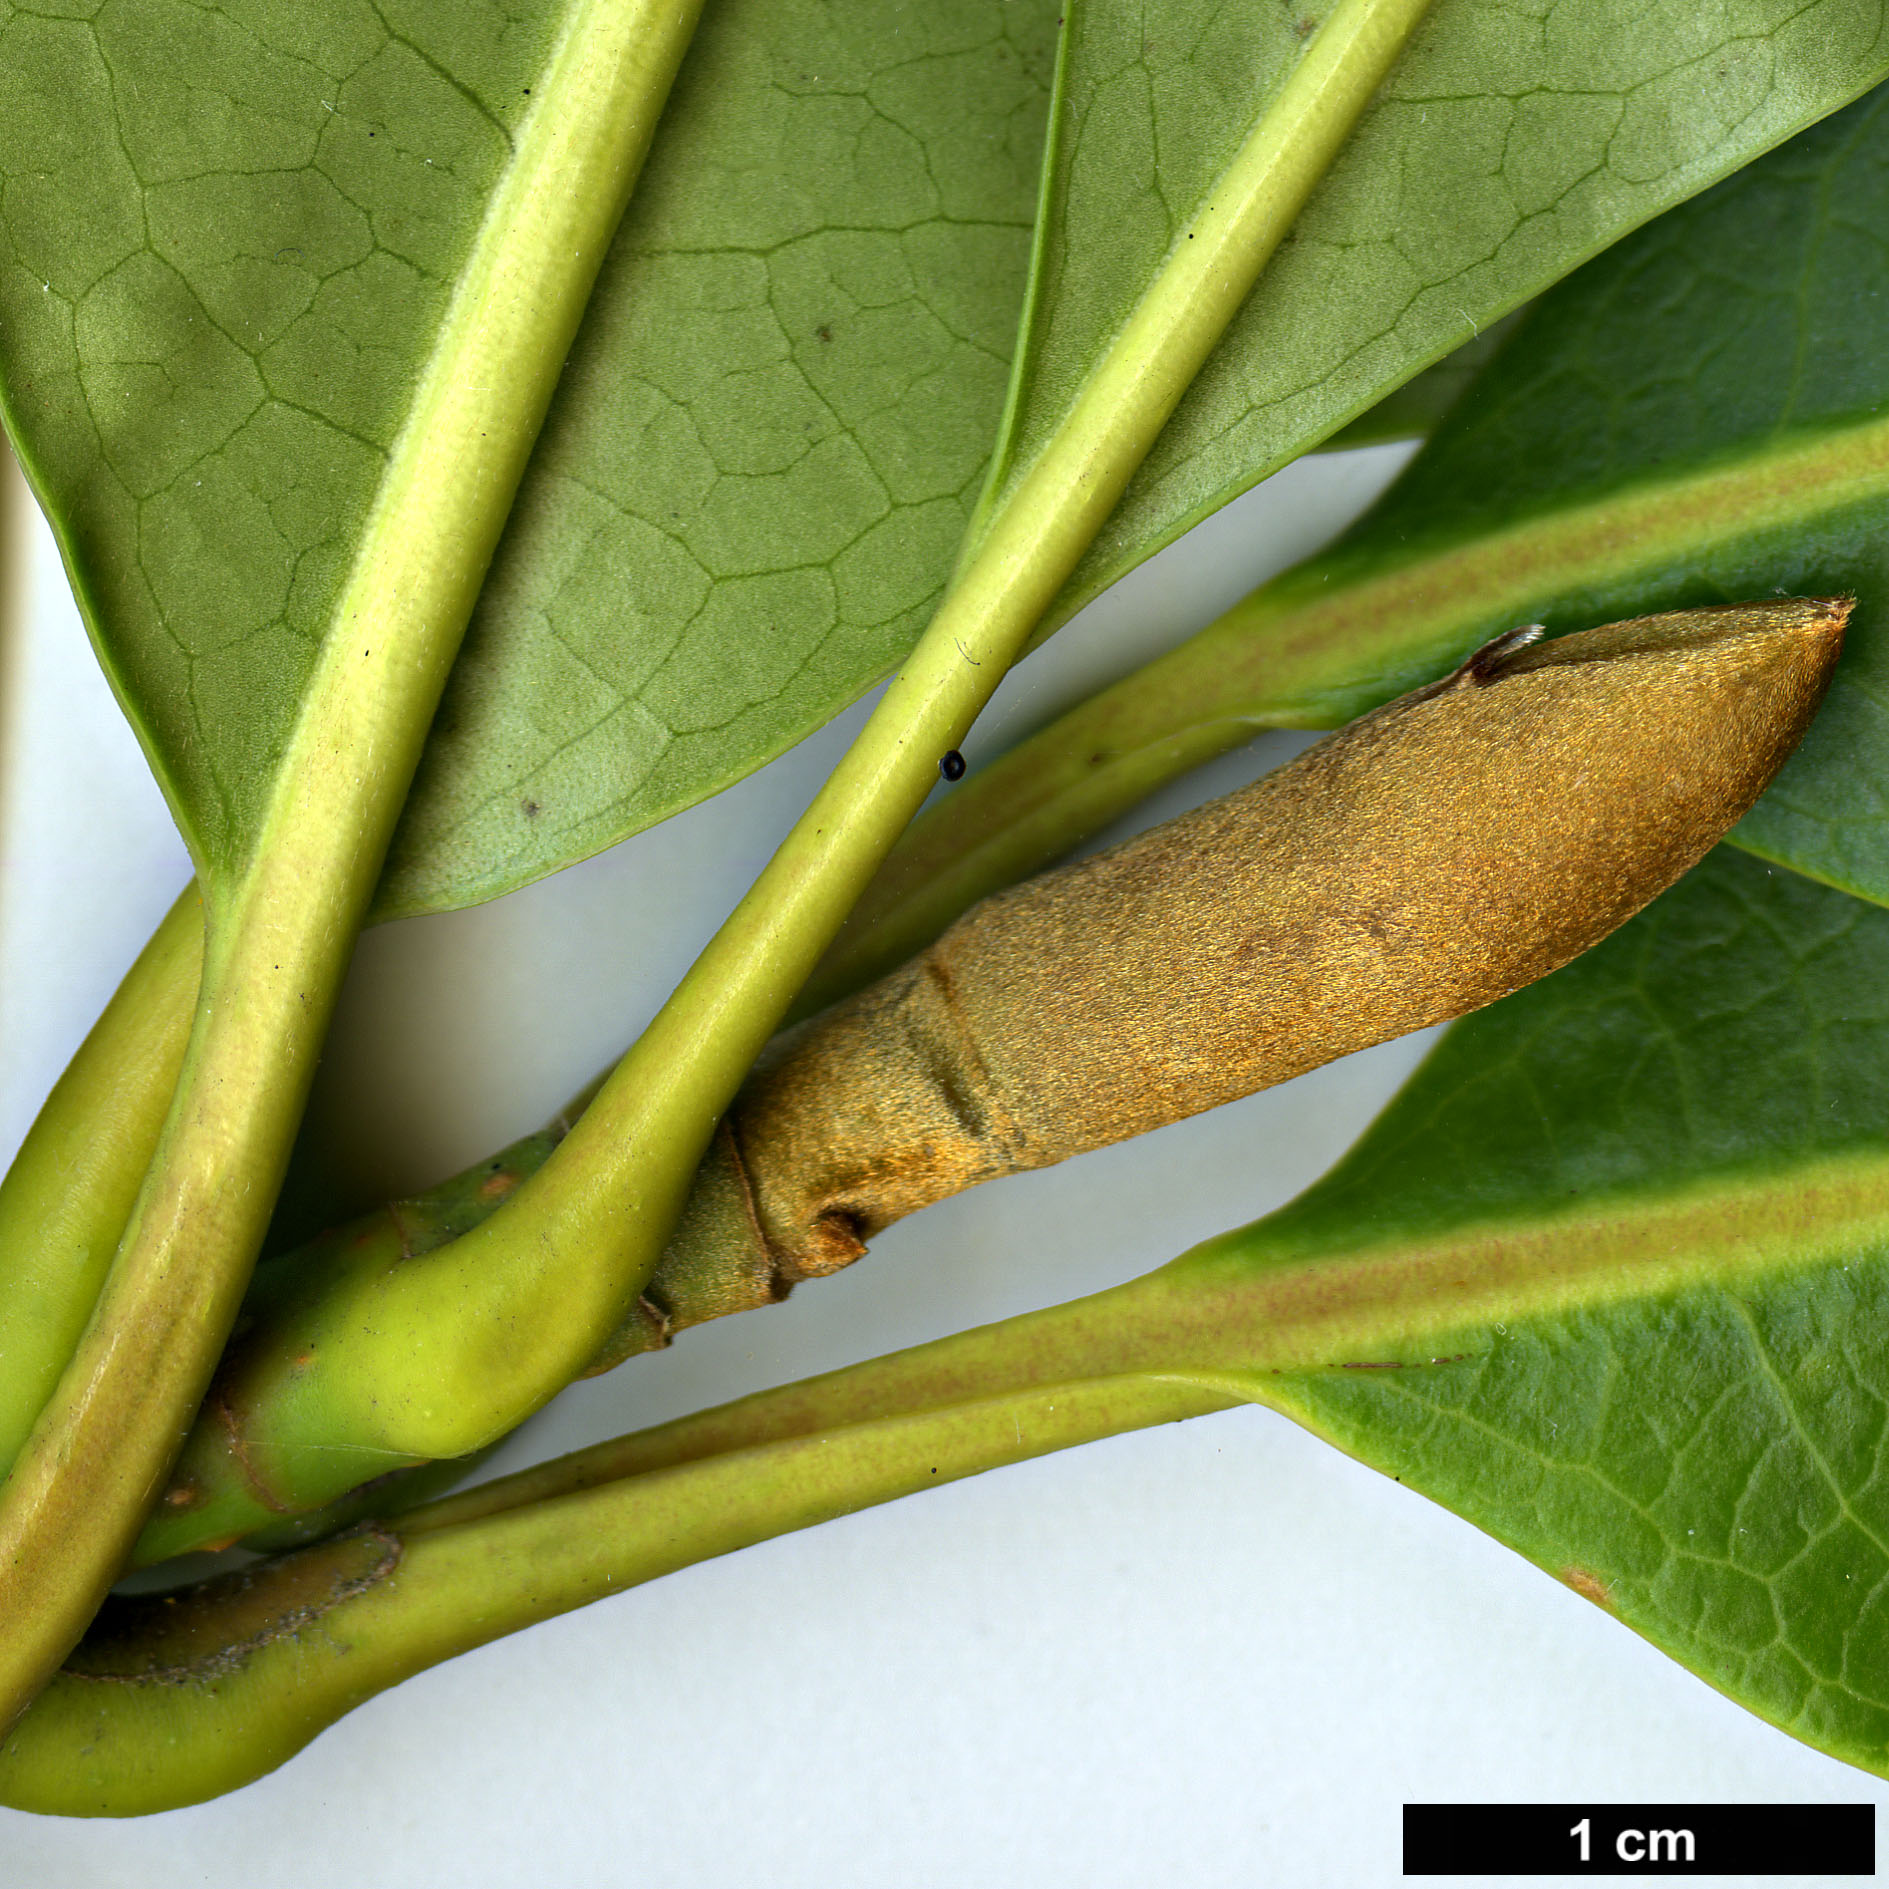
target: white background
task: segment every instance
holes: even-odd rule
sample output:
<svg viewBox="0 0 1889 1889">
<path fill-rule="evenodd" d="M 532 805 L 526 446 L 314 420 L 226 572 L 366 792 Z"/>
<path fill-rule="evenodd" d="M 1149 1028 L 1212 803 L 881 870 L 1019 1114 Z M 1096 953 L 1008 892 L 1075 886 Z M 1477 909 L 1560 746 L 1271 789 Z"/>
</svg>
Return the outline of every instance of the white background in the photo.
<svg viewBox="0 0 1889 1889">
<path fill-rule="evenodd" d="M 1349 1889 L 1397 1882 L 1404 1801 L 1883 1801 L 1889 1787 L 1810 1752 L 1722 1699 L 1584 1601 L 1444 1511 L 1259 1410 L 1239 1410 L 996 1472 L 698 1567 L 435 1669 L 354 1713 L 278 1772 L 226 1800 L 125 1825 L 0 1815 L 0 1881 L 51 1889 L 215 1883 L 690 1886 L 1249 1885 Z M 533 1128 L 636 1032 L 779 838 L 860 718 L 859 710 L 735 791 L 558 878 L 471 912 L 381 928 L 362 942 L 313 1111 L 336 1157 L 383 1192 L 414 1190 Z M 512 1443 L 490 1473 L 771 1384 L 1118 1282 L 1287 1199 L 1337 1156 L 1422 1054 L 1414 1038 L 1121 1148 L 978 1190 L 883 1235 L 866 1262 L 770 1311 L 723 1321 L 562 1398 Z M 1 667 L 0 1156 L 10 1155 L 49 1084 L 188 873 L 180 843 L 87 650 L 48 540 L 34 520 L 27 634 Z M 1132 662 L 1174 642 L 1345 522 L 1403 462 L 1397 447 L 1302 462 L 1119 586 L 1008 682 L 967 750 L 973 765 Z M 1274 735 L 1164 797 L 1152 818 L 1241 783 L 1297 745 Z"/>
</svg>

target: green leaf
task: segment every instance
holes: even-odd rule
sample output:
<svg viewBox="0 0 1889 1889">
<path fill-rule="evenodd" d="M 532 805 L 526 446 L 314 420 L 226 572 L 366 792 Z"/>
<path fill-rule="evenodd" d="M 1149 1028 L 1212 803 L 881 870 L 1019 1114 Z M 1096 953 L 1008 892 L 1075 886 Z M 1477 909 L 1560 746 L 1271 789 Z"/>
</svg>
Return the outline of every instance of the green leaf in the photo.
<svg viewBox="0 0 1889 1889">
<path fill-rule="evenodd" d="M 376 915 L 458 906 L 536 877 L 716 790 L 806 734 L 901 657 L 949 572 L 998 415 L 1021 285 L 1053 21 L 1046 0 L 952 0 L 928 9 L 724 0 L 710 11 L 533 464 L 393 854 Z M 12 260 L 0 290 L 10 414 L 64 540 L 89 621 L 194 847 L 210 857 L 254 821 L 260 775 L 279 750 L 441 295 L 560 9 L 546 0 L 520 26 L 494 8 L 379 20 L 364 8 L 232 17 L 143 0 L 100 24 L 7 14 L 5 171 Z M 1828 0 L 1798 17 L 1746 0 L 1722 20 L 1652 19 L 1623 34 L 1595 0 L 1564 0 L 1545 43 L 1490 5 L 1446 0 L 1076 581 L 1084 596 L 1607 241 L 1853 94 L 1883 63 L 1860 0 Z M 1071 42 L 1029 365 L 1007 461 L 1020 471 L 1243 124 L 1250 94 L 1297 51 L 1300 21 L 1192 4 L 1150 37 L 1119 8 L 1085 6 Z M 208 72 L 227 101 L 199 125 L 179 101 Z M 77 212 L 48 182 L 71 167 L 87 177 Z"/>
<path fill-rule="evenodd" d="M 1360 1316 L 1334 1356 L 1248 1380 L 1248 1390 L 1364 1460 L 1431 1495 L 1557 1574 L 1768 1721 L 1850 1762 L 1889 1772 L 1884 1586 L 1889 1579 L 1889 1480 L 1883 1472 L 1889 1353 L 1879 1339 L 1889 1315 L 1889 912 L 1723 850 L 1611 940 L 1554 977 L 1455 1027 L 1351 1155 L 1295 1204 L 1168 1272 L 1206 1285 L 1319 1262 L 1330 1302 L 1352 1301 Z M 1420 1273 L 1454 1282 L 1426 1297 L 1409 1289 Z"/>
<path fill-rule="evenodd" d="M 370 7 L 209 9 L 147 0 L 84 20 L 7 6 L 0 14 L 0 166 L 8 237 L 0 278 L 0 352 L 9 430 L 60 537 L 81 609 L 198 859 L 222 869 L 254 831 L 414 385 L 566 5 L 468 5 L 447 21 L 411 5 L 379 19 Z"/>
<path fill-rule="evenodd" d="M 1058 621 L 1158 548 L 1612 241 L 1844 103 L 1883 76 L 1889 44 L 1876 8 L 1835 0 L 1804 12 L 1757 0 L 1717 8 L 1640 11 L 1629 20 L 1605 0 L 1562 0 L 1539 25 L 1490 0 L 1441 0 L 1301 219 L 1292 241 L 1226 336 L 1052 614 Z M 1009 460 L 1022 467 L 1148 270 L 1213 180 L 1245 95 L 1275 70 L 1319 13 L 1219 7 L 1210 0 L 1178 0 L 1152 25 L 1143 8 L 1078 8 L 1054 130 L 1033 324 Z"/>
<path fill-rule="evenodd" d="M 950 568 L 1000 410 L 1033 188 L 1044 18 L 987 1 L 928 10 L 928 59 L 908 68 L 883 0 L 839 31 L 808 5 L 711 13 L 617 248 L 457 673 L 377 905 L 379 916 L 465 904 L 542 875 L 688 805 L 785 749 L 894 665 L 926 617 Z M 1627 33 L 1600 0 L 1563 0 L 1546 45 L 1486 0 L 1443 0 L 1053 612 L 1053 620 L 1609 242 L 1853 96 L 1885 70 L 1877 19 L 1859 0 L 1829 0 L 1802 17 L 1750 0 L 1711 18 L 1648 16 Z M 1298 55 L 1311 16 L 1182 0 L 1147 34 L 1142 9 L 1096 0 L 1071 11 L 1024 359 L 988 505 L 1014 489 L 1244 132 L 1252 107 Z M 843 109 L 846 126 L 896 127 L 901 162 L 844 181 L 860 198 L 833 209 L 780 200 L 780 153 L 804 146 L 808 113 Z M 1416 414 L 1433 417 L 1447 381 L 1416 395 Z M 826 77 L 773 85 L 780 69 Z"/>
<path fill-rule="evenodd" d="M 441 713 L 376 904 L 377 917 L 468 904 L 545 874 L 720 790 L 819 726 L 900 660 L 934 611 L 978 493 L 1004 396 L 1028 257 L 1056 23 L 1049 0 L 859 0 L 837 10 L 812 0 L 721 0 L 708 10 L 557 396 Z"/>
<path fill-rule="evenodd" d="M 912 826 L 807 995 L 815 1006 L 912 954 L 977 899 L 1044 866 L 1166 782 L 1271 726 L 1330 728 L 1444 672 L 1482 641 L 1532 619 L 1558 631 L 1652 612 L 1772 594 L 1858 594 L 1843 669 L 1802 751 L 1734 836 L 1738 843 L 1870 898 L 1889 899 L 1889 804 L 1871 781 L 1889 769 L 1886 525 L 1889 521 L 1889 431 L 1879 411 L 1889 390 L 1877 315 L 1889 287 L 1889 94 L 1878 91 L 1627 238 L 1540 299 L 1377 506 L 1334 546 L 1266 584 L 1197 636 L 1083 704 L 975 775 Z"/>
<path fill-rule="evenodd" d="M 1493 323 L 1319 443 L 1319 452 L 1428 437 L 1506 342 L 1527 311 L 1526 305 Z"/>
<path fill-rule="evenodd" d="M 202 1400 L 265 1226 L 326 1022 L 441 692 L 557 378 L 698 16 L 698 0 L 572 0 L 552 35 L 519 30 L 524 68 L 473 54 L 469 81 L 451 78 L 378 14 L 348 50 L 354 76 L 336 88 L 296 41 L 297 19 L 276 17 L 261 38 L 223 16 L 129 7 L 91 23 L 3 20 L 29 130 L 53 131 L 54 79 L 92 88 L 90 130 L 110 122 L 140 227 L 74 215 L 78 256 L 53 254 L 91 282 L 72 305 L 42 282 L 41 344 L 70 311 L 81 346 L 71 374 L 41 385 L 9 359 L 11 390 L 75 457 L 67 467 L 117 526 L 161 513 L 188 550 L 187 519 L 214 530 L 216 499 L 182 498 L 245 457 L 231 442 L 303 410 L 267 384 L 298 375 L 296 348 L 272 359 L 259 306 L 241 296 L 210 313 L 230 242 L 215 195 L 191 187 L 275 168 L 353 184 L 390 168 L 399 183 L 361 269 L 402 270 L 425 289 L 386 312 L 414 318 L 398 416 L 369 402 L 356 417 L 392 427 L 309 663 L 271 700 L 266 673 L 241 707 L 246 734 L 268 737 L 233 773 L 201 769 L 196 846 L 206 910 L 202 996 L 170 1111 L 91 1319 L 0 1490 L 0 1605 L 11 1626 L 0 1652 L 0 1718 L 15 1715 L 78 1635 L 119 1568 L 189 1413 Z M 377 366 L 363 330 L 307 391 L 346 405 L 340 365 L 358 368 L 352 389 L 375 392 Z M 478 92 L 523 72 L 538 92 L 509 124 Z M 332 344 L 346 291 L 304 312 Z M 484 199 L 447 183 L 458 145 Z M 248 400 L 206 410 L 195 396 L 219 386 Z M 162 562 L 157 538 L 139 544 L 141 576 Z M 201 271 L 203 296 L 153 243 Z M 106 573 L 135 604 L 139 589 L 122 564 Z M 34 176 L 14 124 L 14 175 Z M 167 14 L 176 38 L 152 41 L 149 28 Z M 165 223 L 172 183 L 186 207 Z M 215 639 L 216 614 L 188 628 Z M 200 709 L 194 672 L 181 704 Z M 219 653 L 179 637 L 186 656 Z"/>
<path fill-rule="evenodd" d="M 1614 249 L 1549 296 L 1381 503 L 1321 568 L 1328 580 L 1506 531 L 1638 504 L 1646 521 L 1655 489 L 1693 487 L 1690 502 L 1670 506 L 1666 531 L 1629 531 L 1576 568 L 1552 569 L 1520 604 L 1555 627 L 1603 616 L 1779 591 L 1854 591 L 1860 599 L 1839 679 L 1803 750 L 1734 836 L 1741 845 L 1874 899 L 1889 899 L 1889 806 L 1872 782 L 1888 777 L 1889 607 L 1889 463 L 1880 416 L 1889 388 L 1878 309 L 1889 284 L 1889 96 L 1880 91 Z"/>
<path fill-rule="evenodd" d="M 0 11 L 6 50 L 0 164 L 14 263 L 0 282 L 0 377 L 27 462 L 62 536 L 82 606 L 197 856 L 209 914 L 199 1015 L 163 1132 L 91 1318 L 0 1489 L 0 1579 L 12 1628 L 0 1649 L 0 1721 L 11 1717 L 77 1635 L 117 1568 L 215 1366 L 273 1202 L 332 1003 L 447 678 L 556 384 L 696 21 L 701 0 L 564 0 L 529 11 L 334 4 L 314 20 L 281 2 L 244 14 L 133 0 L 90 23 Z M 905 758 L 908 781 L 867 808 L 868 862 L 829 844 L 824 866 L 863 878 L 926 789 L 922 742 Z M 733 1008 L 736 1046 L 717 1045 L 743 1068 L 775 1021 Z M 889 64 L 925 67 L 910 38 L 880 33 Z M 765 983 L 767 954 L 727 949 L 721 960 Z M 679 1112 L 663 1080 L 643 1085 L 638 1103 Z M 768 76 L 777 91 L 817 81 L 795 63 Z M 94 198 L 64 203 L 57 179 L 95 180 Z M 721 1107 L 690 1095 L 685 1136 Z M 700 1059 L 661 1070 L 677 1082 L 701 1075 Z M 641 1141 L 633 1187 L 653 1184 Z"/>
<path fill-rule="evenodd" d="M 615 247 L 504 549 L 381 909 L 482 897 L 713 790 L 823 720 L 910 645 L 948 570 L 998 415 L 1025 261 L 1053 17 L 1046 3 L 946 0 L 917 14 L 888 0 L 848 8 L 841 28 L 821 5 L 722 0 L 684 79 L 635 215 Z M 0 278 L 0 356 L 9 425 L 62 541 L 90 629 L 195 852 L 215 864 L 251 833 L 443 306 L 568 3 L 206 8 L 142 0 L 90 22 L 0 6 L 0 164 L 8 243 Z"/>
</svg>

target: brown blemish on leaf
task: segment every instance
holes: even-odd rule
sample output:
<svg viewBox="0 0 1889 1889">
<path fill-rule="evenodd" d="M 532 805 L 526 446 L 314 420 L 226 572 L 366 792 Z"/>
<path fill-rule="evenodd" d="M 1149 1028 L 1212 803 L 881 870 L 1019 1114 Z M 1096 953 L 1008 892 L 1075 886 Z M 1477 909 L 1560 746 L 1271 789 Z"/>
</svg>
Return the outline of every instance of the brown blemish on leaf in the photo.
<svg viewBox="0 0 1889 1889">
<path fill-rule="evenodd" d="M 477 1193 L 481 1201 L 496 1202 L 504 1199 L 517 1187 L 519 1179 L 516 1173 L 505 1169 L 493 1174 L 480 1184 Z"/>
<path fill-rule="evenodd" d="M 1434 1357 L 1424 1360 L 1360 1361 L 1344 1361 L 1338 1368 L 1353 1370 L 1395 1370 L 1428 1366 L 1438 1366 L 1463 1361 L 1469 1354 L 1461 1353 Z"/>
<path fill-rule="evenodd" d="M 1559 1571 L 1559 1578 L 1568 1586 L 1594 1604 L 1610 1612 L 1616 1612 L 1610 1587 L 1598 1576 L 1587 1570 L 1571 1565 Z"/>
</svg>

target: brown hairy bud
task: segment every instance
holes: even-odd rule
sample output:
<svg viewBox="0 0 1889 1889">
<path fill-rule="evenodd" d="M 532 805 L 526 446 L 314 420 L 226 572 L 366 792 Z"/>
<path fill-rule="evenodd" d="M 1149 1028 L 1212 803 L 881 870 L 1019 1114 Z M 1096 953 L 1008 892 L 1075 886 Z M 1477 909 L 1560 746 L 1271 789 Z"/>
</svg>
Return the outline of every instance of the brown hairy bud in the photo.
<svg viewBox="0 0 1889 1889">
<path fill-rule="evenodd" d="M 1255 784 L 1096 856 L 984 901 L 902 969 L 780 1038 L 734 1102 L 645 1304 L 612 1353 L 644 1349 L 681 1325 L 781 1296 L 796 1281 L 847 1265 L 882 1227 L 934 1201 L 1002 1174 L 1048 1165 L 1257 1091 L 1350 1052 L 1484 1006 L 1561 966 L 1624 922 L 1698 860 L 1748 808 L 1797 745 L 1827 688 L 1851 601 L 1790 599 L 1648 617 L 1539 643 L 1534 629 L 1496 639 L 1449 676 L 1352 723 Z"/>
</svg>

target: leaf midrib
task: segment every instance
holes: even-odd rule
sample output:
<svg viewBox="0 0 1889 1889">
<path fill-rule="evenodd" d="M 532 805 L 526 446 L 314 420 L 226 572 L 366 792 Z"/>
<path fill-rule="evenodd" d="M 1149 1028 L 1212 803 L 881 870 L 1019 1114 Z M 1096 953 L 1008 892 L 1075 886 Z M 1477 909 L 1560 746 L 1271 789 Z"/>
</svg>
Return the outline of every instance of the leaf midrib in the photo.
<svg viewBox="0 0 1889 1889">
<path fill-rule="evenodd" d="M 1624 577 L 1713 548 L 1738 535 L 1788 527 L 1882 496 L 1889 488 L 1889 418 L 1875 418 L 1813 435 L 1781 438 L 1759 451 L 1666 477 L 1638 478 L 1600 497 L 1580 497 L 1496 530 L 1461 536 L 1346 580 L 1330 559 L 1302 569 L 1232 610 L 1169 661 L 1227 677 L 1200 723 L 1218 714 L 1286 726 L 1325 727 L 1356 712 L 1359 644 L 1368 639 L 1380 664 L 1420 662 L 1441 636 L 1458 625 L 1537 607 L 1542 597 Z M 1400 636 L 1375 630 L 1384 621 L 1408 625 Z M 1339 582 L 1330 595 L 1308 596 L 1334 579 Z"/>
<path fill-rule="evenodd" d="M 198 1021 L 158 1149 L 87 1330 L 12 1467 L 0 1506 L 0 1606 L 14 1626 L 0 1651 L 0 1720 L 12 1721 L 76 1640 L 121 1566 L 207 1385 L 259 1249 L 331 1007 L 424 734 L 558 371 L 693 24 L 695 0 L 576 0 L 464 268 L 264 804 L 260 826 L 203 867 L 209 922 Z"/>
<path fill-rule="evenodd" d="M 1265 1222 L 1206 1244 L 1125 1292 L 1155 1299 L 1142 1310 L 1130 1368 L 1225 1383 L 1253 1376 L 1316 1370 L 1426 1367 L 1470 1360 L 1455 1346 L 1490 1325 L 1673 1295 L 1699 1285 L 1748 1286 L 1831 1263 L 1868 1246 L 1889 1247 L 1889 1155 L 1872 1151 L 1828 1156 L 1756 1175 L 1740 1173 L 1591 1198 L 1551 1215 L 1510 1213 L 1483 1218 L 1442 1234 L 1380 1237 L 1332 1257 L 1291 1251 L 1292 1230 Z"/>
</svg>

